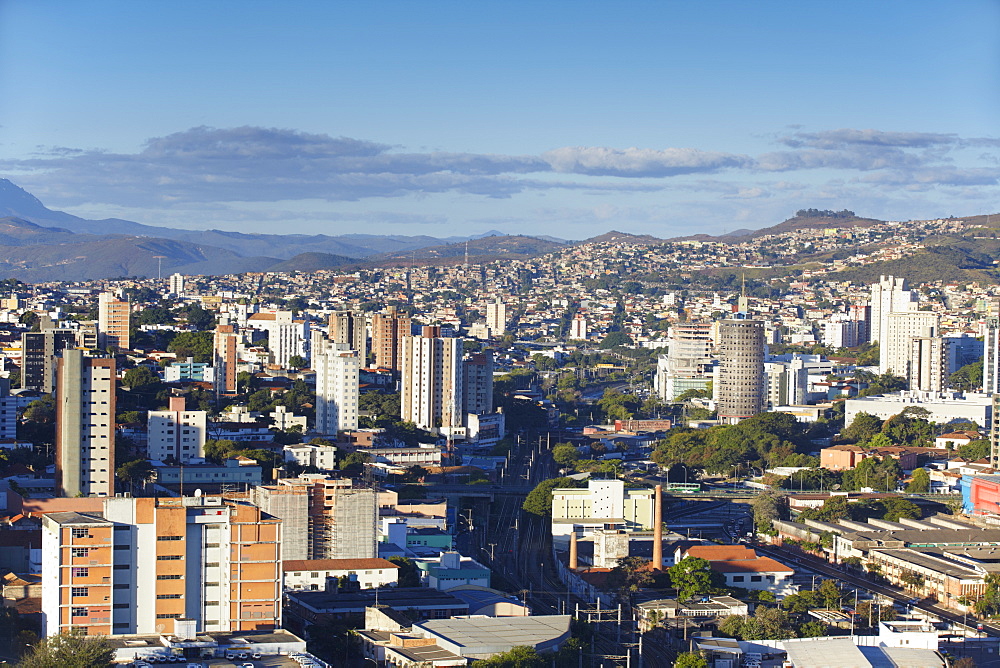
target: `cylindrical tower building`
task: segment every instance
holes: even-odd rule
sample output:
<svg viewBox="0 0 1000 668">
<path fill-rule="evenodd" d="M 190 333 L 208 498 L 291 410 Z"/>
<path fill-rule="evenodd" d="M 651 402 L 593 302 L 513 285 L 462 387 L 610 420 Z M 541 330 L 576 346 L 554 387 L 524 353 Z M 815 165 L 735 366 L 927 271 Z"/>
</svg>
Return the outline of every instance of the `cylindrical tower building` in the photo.
<svg viewBox="0 0 1000 668">
<path fill-rule="evenodd" d="M 718 387 L 717 406 L 719 420 L 728 424 L 736 424 L 741 420 L 762 412 L 764 405 L 764 330 L 762 320 L 725 320 L 720 322 L 719 333 L 720 363 L 717 376 Z"/>
</svg>

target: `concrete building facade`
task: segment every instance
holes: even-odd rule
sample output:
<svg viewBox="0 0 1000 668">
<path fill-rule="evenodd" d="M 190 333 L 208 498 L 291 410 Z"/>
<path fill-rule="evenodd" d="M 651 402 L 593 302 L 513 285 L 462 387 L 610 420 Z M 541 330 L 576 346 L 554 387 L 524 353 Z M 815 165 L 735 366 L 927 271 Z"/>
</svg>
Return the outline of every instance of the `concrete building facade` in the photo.
<svg viewBox="0 0 1000 668">
<path fill-rule="evenodd" d="M 314 352 L 312 365 L 316 373 L 316 429 L 320 434 L 334 435 L 342 431 L 358 429 L 359 374 L 361 363 L 359 352 L 350 348 L 349 344 L 329 342 L 319 337 L 314 337 L 314 344 L 320 347 Z"/>
<path fill-rule="evenodd" d="M 98 346 L 101 350 L 116 349 L 128 350 L 130 346 L 130 320 L 131 304 L 126 300 L 119 300 L 113 294 L 104 292 L 99 295 L 98 310 Z"/>
<path fill-rule="evenodd" d="M 722 320 L 719 324 L 719 343 L 720 363 L 716 373 L 716 395 L 718 416 L 721 422 L 733 424 L 763 411 L 765 394 L 764 377 L 764 334 L 762 321 L 747 319 Z"/>
<path fill-rule="evenodd" d="M 401 416 L 404 421 L 414 422 L 419 428 L 442 434 L 451 434 L 462 428 L 463 386 L 462 359 L 462 342 L 460 338 L 442 337 L 439 327 L 424 327 L 421 336 L 407 337 L 404 341 L 402 376 Z"/>
<path fill-rule="evenodd" d="M 187 411 L 184 397 L 170 397 L 168 411 L 149 411 L 147 425 L 148 441 L 147 450 L 149 458 L 161 461 L 172 461 L 183 464 L 189 463 L 191 459 L 200 459 L 204 457 L 204 446 L 206 438 L 207 411 Z"/>
<path fill-rule="evenodd" d="M 257 508 L 216 497 L 186 497 L 178 498 L 106 498 L 103 513 L 58 512 L 46 514 L 43 519 L 42 616 L 46 637 L 80 627 L 89 635 L 156 634 L 172 628 L 176 619 L 193 620 L 198 632 L 232 632 L 277 629 L 281 624 L 281 574 L 278 547 L 281 541 L 281 520 L 261 514 Z"/>
<path fill-rule="evenodd" d="M 57 364 L 56 425 L 56 481 L 58 493 L 62 496 L 114 496 L 116 389 L 115 359 L 87 357 L 80 349 L 64 350 Z"/>
</svg>

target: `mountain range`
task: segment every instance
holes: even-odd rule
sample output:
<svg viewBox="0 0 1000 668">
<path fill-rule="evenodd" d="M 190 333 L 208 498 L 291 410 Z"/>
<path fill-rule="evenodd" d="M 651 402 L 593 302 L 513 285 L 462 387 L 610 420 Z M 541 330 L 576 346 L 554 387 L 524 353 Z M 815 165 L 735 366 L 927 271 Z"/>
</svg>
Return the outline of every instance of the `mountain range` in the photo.
<svg viewBox="0 0 1000 668">
<path fill-rule="evenodd" d="M 314 271 L 328 269 L 351 271 L 368 267 L 460 263 L 466 256 L 482 261 L 531 258 L 574 244 L 609 242 L 652 244 L 681 239 L 729 241 L 810 228 L 868 226 L 883 222 L 845 212 L 804 210 L 777 225 L 757 230 L 738 230 L 716 237 L 702 234 L 666 240 L 648 235 L 636 235 L 613 230 L 593 238 L 575 242 L 548 236 L 506 235 L 497 231 L 466 237 L 449 237 L 355 234 L 338 235 L 252 234 L 219 230 L 189 230 L 149 225 L 115 218 L 91 220 L 47 208 L 40 200 L 7 179 L 0 179 L 0 278 L 15 278 L 26 282 L 75 281 L 128 276 L 165 276 L 175 272 L 186 274 L 226 274 L 267 271 Z M 927 251 L 935 256 L 936 271 L 946 264 L 962 269 L 962 279 L 980 279 L 991 266 L 991 259 L 1000 256 L 1000 240 L 976 238 L 974 244 L 968 238 L 940 239 Z M 967 220 L 989 228 L 1000 228 L 1000 217 L 982 216 Z"/>
<path fill-rule="evenodd" d="M 47 208 L 40 200 L 7 179 L 0 179 L 0 278 L 12 277 L 27 282 L 70 281 L 127 276 L 157 276 L 178 272 L 186 274 L 224 274 L 254 271 L 305 271 L 445 260 L 469 255 L 480 259 L 500 257 L 526 257 L 560 248 L 566 241 L 550 237 L 515 237 L 492 231 L 480 235 L 447 237 L 357 234 L 336 235 L 254 234 L 216 230 L 190 230 L 148 225 L 115 218 L 91 220 Z"/>
</svg>

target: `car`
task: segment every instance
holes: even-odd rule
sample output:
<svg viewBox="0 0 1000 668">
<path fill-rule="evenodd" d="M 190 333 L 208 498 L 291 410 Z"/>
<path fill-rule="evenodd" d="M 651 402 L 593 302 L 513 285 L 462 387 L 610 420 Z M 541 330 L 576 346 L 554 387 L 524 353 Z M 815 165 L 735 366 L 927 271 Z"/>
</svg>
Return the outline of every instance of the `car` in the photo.
<svg viewBox="0 0 1000 668">
<path fill-rule="evenodd" d="M 254 664 L 250 662 L 248 662 L 240 664 L 239 668 L 255 668 Z"/>
</svg>

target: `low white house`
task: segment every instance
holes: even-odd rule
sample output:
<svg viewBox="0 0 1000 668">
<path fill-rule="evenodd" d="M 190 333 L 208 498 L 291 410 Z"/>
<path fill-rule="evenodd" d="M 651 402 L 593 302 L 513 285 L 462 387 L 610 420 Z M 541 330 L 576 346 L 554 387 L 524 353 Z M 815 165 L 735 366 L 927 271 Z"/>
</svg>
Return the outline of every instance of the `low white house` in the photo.
<svg viewBox="0 0 1000 668">
<path fill-rule="evenodd" d="M 321 471 L 331 471 L 336 470 L 336 447 L 331 445 L 305 444 L 287 445 L 283 447 L 283 457 L 285 462 L 294 461 L 303 467 L 312 465 Z"/>
<path fill-rule="evenodd" d="M 285 590 L 305 590 L 326 591 L 329 578 L 340 578 L 345 577 L 357 582 L 362 589 L 374 588 L 386 586 L 394 586 L 398 580 L 398 566 L 388 560 L 379 558 L 363 558 L 361 559 L 335 559 L 285 560 L 283 564 Z"/>
</svg>

